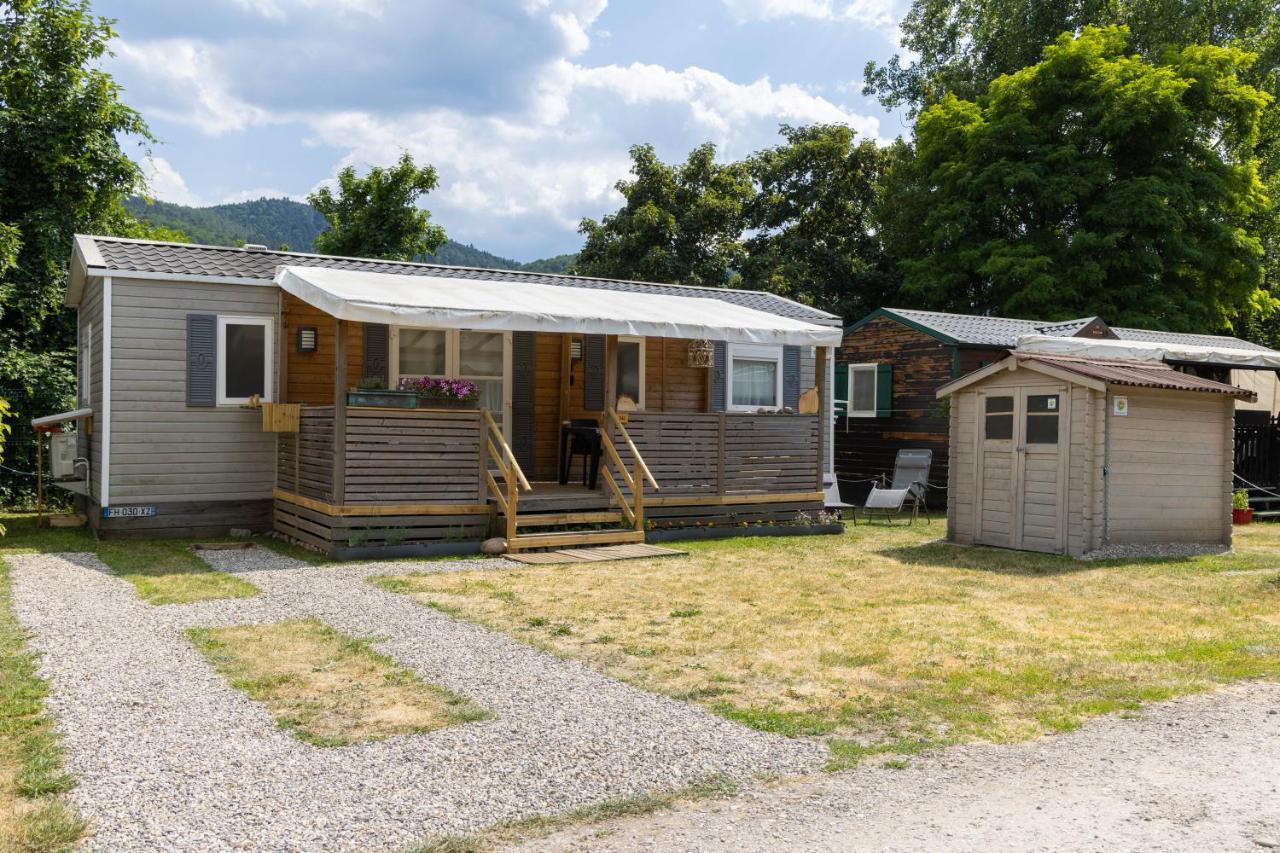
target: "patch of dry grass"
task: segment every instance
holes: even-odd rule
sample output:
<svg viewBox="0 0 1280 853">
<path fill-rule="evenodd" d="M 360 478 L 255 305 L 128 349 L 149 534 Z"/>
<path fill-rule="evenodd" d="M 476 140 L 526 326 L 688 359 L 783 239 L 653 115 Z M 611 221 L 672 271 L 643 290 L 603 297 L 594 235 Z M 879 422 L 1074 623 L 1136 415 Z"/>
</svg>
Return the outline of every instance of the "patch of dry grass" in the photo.
<svg viewBox="0 0 1280 853">
<path fill-rule="evenodd" d="M 425 732 L 452 724 L 485 719 L 488 715 L 465 699 L 421 680 L 415 673 L 373 650 L 369 641 L 349 637 L 314 619 L 259 625 L 188 629 L 188 634 L 196 646 L 231 684 L 266 706 L 282 728 L 314 746 L 334 746 L 404 734 Z"/>
<path fill-rule="evenodd" d="M 937 526 L 859 527 L 847 536 L 730 540 L 692 544 L 689 559 L 518 568 L 511 571 L 415 574 L 377 579 L 381 585 L 432 606 L 475 620 L 567 657 L 578 658 L 637 686 L 702 704 L 755 727 L 788 735 L 829 735 L 838 764 L 881 752 L 912 752 L 930 746 L 975 739 L 1009 741 L 1074 727 L 1084 719 L 1236 679 L 1280 675 L 1280 526 L 1257 525 L 1239 531 L 1236 554 L 1178 560 L 1082 563 L 1068 558 L 931 543 L 943 530 Z"/>
</svg>

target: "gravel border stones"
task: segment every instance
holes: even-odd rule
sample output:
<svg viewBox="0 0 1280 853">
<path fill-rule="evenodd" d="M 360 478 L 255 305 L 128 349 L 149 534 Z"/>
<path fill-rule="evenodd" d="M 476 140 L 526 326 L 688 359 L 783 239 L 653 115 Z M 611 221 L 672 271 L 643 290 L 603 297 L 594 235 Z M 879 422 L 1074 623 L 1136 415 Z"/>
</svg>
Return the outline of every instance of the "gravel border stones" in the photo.
<svg viewBox="0 0 1280 853">
<path fill-rule="evenodd" d="M 372 586 L 366 576 L 413 571 L 511 567 L 502 560 L 313 566 L 258 548 L 200 552 L 214 568 L 247 575 L 263 592 L 261 597 L 150 607 L 91 554 L 12 556 L 15 613 L 33 633 L 32 647 L 42 654 L 39 671 L 52 685 L 47 704 L 65 738 L 67 768 L 80 782 L 69 796 L 94 824 L 89 849 L 170 848 L 289 850 L 390 850 L 439 834 L 468 832 L 495 822 L 576 808 L 611 798 L 686 785 L 716 773 L 742 779 L 761 773 L 798 773 L 818 769 L 826 759 L 825 746 L 753 731 L 693 706 L 631 688 L 576 662 L 563 660 Z M 185 639 L 184 628 L 279 621 L 313 616 L 348 634 L 376 639 L 375 648 L 492 713 L 494 719 L 338 748 L 309 747 L 278 728 L 264 708 L 227 684 Z"/>
</svg>

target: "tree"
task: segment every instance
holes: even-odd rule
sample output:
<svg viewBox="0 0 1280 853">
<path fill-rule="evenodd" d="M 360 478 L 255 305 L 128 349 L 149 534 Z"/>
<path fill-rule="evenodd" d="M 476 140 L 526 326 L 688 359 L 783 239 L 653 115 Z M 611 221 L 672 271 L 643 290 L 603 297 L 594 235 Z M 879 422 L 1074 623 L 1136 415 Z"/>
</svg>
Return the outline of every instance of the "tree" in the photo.
<svg viewBox="0 0 1280 853">
<path fill-rule="evenodd" d="M 75 232 L 112 233 L 118 230 L 137 231 L 138 225 L 120 208 L 124 197 L 143 188 L 142 171 L 121 149 L 117 140 L 123 136 L 152 140 L 142 116 L 121 101 L 119 87 L 100 67 L 114 33 L 109 20 L 91 15 L 87 3 L 70 0 L 11 0 L 0 4 L 0 223 L 6 223 L 3 241 L 13 263 L 0 272 L 0 396 L 10 401 L 15 429 L 10 442 L 9 465 L 29 471 L 34 465 L 34 444 L 28 424 L 31 417 L 61 410 L 74 402 L 74 316 L 62 306 L 67 265 Z M 0 477 L 0 499 L 7 503 L 32 492 L 33 482 L 5 474 Z"/>
<path fill-rule="evenodd" d="M 902 247 L 905 290 L 937 307 L 1053 319 L 1099 313 L 1113 323 L 1186 330 L 1219 329 L 1246 312 L 1268 313 L 1277 303 L 1262 286 L 1263 242 L 1246 226 L 1270 207 L 1252 150 L 1269 96 L 1239 81 L 1252 57 L 1239 49 L 1204 45 L 1187 46 L 1156 65 L 1129 52 L 1125 27 L 1087 28 L 1078 37 L 1062 34 L 1037 64 L 998 79 L 975 101 L 948 95 L 922 113 L 917 125 L 916 186 L 904 197 L 900 216 L 923 217 L 920 225 L 898 223 L 895 230 L 917 235 Z M 1241 139 L 1242 146 L 1224 146 L 1222 139 Z"/>
<path fill-rule="evenodd" d="M 337 176 L 337 194 L 328 187 L 322 187 L 308 196 L 308 201 L 327 220 L 328 226 L 315 240 L 316 251 L 325 254 L 399 260 L 409 260 L 434 253 L 447 239 L 444 228 L 432 223 L 430 212 L 416 206 L 417 200 L 438 187 L 438 177 L 433 165 L 417 167 L 410 154 L 405 153 L 394 167 L 373 167 L 365 177 L 358 176 L 353 166 L 345 167 Z"/>
<path fill-rule="evenodd" d="M 748 163 L 759 190 L 747 207 L 746 221 L 753 234 L 746 242 L 748 256 L 741 270 L 745 286 L 764 289 L 855 319 L 892 300 L 898 282 L 882 252 L 875 221 L 884 169 L 890 155 L 870 140 L 857 140 L 854 131 L 845 125 L 815 125 L 804 127 L 782 126 L 784 144 L 756 153 Z"/>
<path fill-rule="evenodd" d="M 1130 27 L 1130 47 L 1147 59 L 1158 60 L 1167 52 L 1193 44 L 1236 46 L 1259 55 L 1245 80 L 1260 87 L 1280 63 L 1280 26 L 1273 0 L 1235 0 L 1226 3 L 1215 0 L 1066 0 L 1051 3 L 1038 0 L 915 0 L 901 22 L 902 46 L 916 58 L 905 67 L 898 55 L 881 67 L 872 61 L 866 65 L 864 94 L 877 96 L 887 108 L 907 107 L 912 115 L 949 94 L 968 100 L 983 94 L 992 80 L 1039 62 L 1043 49 L 1064 32 L 1079 32 L 1086 26 L 1124 25 Z M 1265 88 L 1275 94 L 1274 79 Z"/>
<path fill-rule="evenodd" d="M 634 145 L 630 150 L 633 180 L 620 180 L 615 186 L 626 202 L 616 213 L 605 215 L 599 222 L 584 217 L 578 230 L 587 239 L 571 269 L 574 274 L 694 285 L 721 286 L 729 284 L 746 256 L 741 237 L 745 222 L 745 209 L 754 193 L 746 163 L 717 164 L 715 146 L 709 142 L 694 149 L 683 164 L 674 167 L 660 161 L 652 145 Z"/>
</svg>

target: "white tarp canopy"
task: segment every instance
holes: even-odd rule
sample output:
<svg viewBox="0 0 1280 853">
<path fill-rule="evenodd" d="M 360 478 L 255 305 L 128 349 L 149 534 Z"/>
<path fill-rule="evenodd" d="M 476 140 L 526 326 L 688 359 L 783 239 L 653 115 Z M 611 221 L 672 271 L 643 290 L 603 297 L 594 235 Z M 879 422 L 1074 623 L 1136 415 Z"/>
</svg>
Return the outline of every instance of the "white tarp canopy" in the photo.
<svg viewBox="0 0 1280 853">
<path fill-rule="evenodd" d="M 274 281 L 286 292 L 329 314 L 343 320 L 394 325 L 512 331 L 533 331 L 650 336 L 747 343 L 834 346 L 841 344 L 842 331 L 709 298 L 603 290 L 590 288 L 290 266 L 279 266 Z"/>
<path fill-rule="evenodd" d="M 1230 367 L 1280 370 L 1280 352 L 1190 345 L 1107 339 L 1068 338 L 1042 335 L 1025 335 L 1018 338 L 1017 351 L 1105 359 L 1119 359 L 1158 360 L 1168 362 L 1209 364 Z"/>
</svg>

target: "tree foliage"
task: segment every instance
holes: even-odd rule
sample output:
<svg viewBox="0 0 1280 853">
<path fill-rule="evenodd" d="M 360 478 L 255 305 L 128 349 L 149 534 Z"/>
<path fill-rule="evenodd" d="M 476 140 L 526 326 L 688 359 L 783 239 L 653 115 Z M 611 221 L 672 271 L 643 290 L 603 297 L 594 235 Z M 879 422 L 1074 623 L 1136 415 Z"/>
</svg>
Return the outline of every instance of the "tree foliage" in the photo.
<svg viewBox="0 0 1280 853">
<path fill-rule="evenodd" d="M 659 159 L 652 145 L 637 145 L 630 148 L 632 180 L 621 180 L 614 186 L 625 199 L 622 208 L 598 221 L 584 217 L 579 229 L 586 241 L 571 269 L 575 274 L 707 286 L 729 285 L 746 256 L 742 236 L 745 223 L 745 210 L 754 193 L 746 163 L 716 163 L 716 147 L 708 142 L 693 150 L 683 164 L 669 165 Z"/>
<path fill-rule="evenodd" d="M 742 268 L 743 286 L 764 289 L 849 317 L 858 317 L 881 305 L 895 289 L 896 282 L 882 251 L 875 222 L 885 166 L 891 154 L 871 140 L 858 140 L 854 131 L 845 125 L 782 126 L 783 144 L 756 153 L 748 163 L 758 188 L 747 208 L 746 222 L 752 233 L 746 241 L 747 256 Z"/>
<path fill-rule="evenodd" d="M 316 251 L 324 254 L 400 260 L 409 260 L 434 253 L 446 240 L 445 228 L 431 222 L 430 212 L 417 207 L 417 200 L 438 186 L 437 172 L 431 164 L 419 168 L 407 151 L 394 167 L 373 167 L 363 178 L 349 165 L 337 175 L 337 192 L 323 186 L 308 197 L 308 201 L 327 221 L 329 227 L 315 238 Z"/>
<path fill-rule="evenodd" d="M 1039 62 L 1043 49 L 1064 32 L 1079 32 L 1086 26 L 1124 25 L 1130 28 L 1130 47 L 1147 59 L 1160 60 L 1166 52 L 1194 44 L 1236 46 L 1259 55 L 1245 80 L 1275 93 L 1273 73 L 1280 63 L 1280 23 L 1273 0 L 1070 0 L 1051 3 L 1037 0 L 915 0 L 901 22 L 901 46 L 915 58 L 906 66 L 898 55 L 882 66 L 872 62 L 866 65 L 864 94 L 876 94 L 887 108 L 907 106 L 912 114 L 950 94 L 969 100 L 985 93 L 992 80 Z"/>
<path fill-rule="evenodd" d="M 1222 328 L 1244 311 L 1268 312 L 1275 302 L 1261 287 L 1262 240 L 1246 226 L 1269 207 L 1253 152 L 1262 112 L 1272 99 L 1238 79 L 1251 57 L 1242 50 L 1198 44 L 1167 55 L 1164 63 L 1147 62 L 1129 51 L 1127 29 L 1088 27 L 1078 37 L 1062 34 L 1037 64 L 992 81 L 987 94 L 971 101 L 948 95 L 921 114 L 917 127 L 916 182 L 902 201 L 900 217 L 922 217 L 919 226 L 900 222 L 895 233 L 916 235 L 899 243 L 907 291 L 936 307 L 1053 319 L 1099 313 L 1113 323 L 1202 331 Z"/>
</svg>

